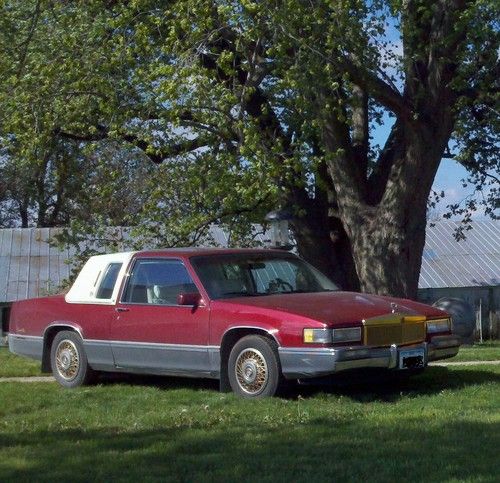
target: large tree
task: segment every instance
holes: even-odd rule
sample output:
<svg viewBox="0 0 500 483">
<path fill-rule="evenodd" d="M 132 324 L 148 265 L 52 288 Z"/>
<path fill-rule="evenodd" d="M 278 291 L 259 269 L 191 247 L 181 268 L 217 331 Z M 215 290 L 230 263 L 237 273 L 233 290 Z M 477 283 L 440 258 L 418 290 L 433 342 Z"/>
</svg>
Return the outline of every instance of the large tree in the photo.
<svg viewBox="0 0 500 483">
<path fill-rule="evenodd" d="M 113 140 L 132 152 L 166 166 L 166 178 L 156 177 L 156 185 L 183 186 L 180 192 L 210 193 L 211 203 L 188 203 L 179 222 L 192 229 L 212 221 L 237 220 L 243 213 L 262 212 L 278 204 L 292 208 L 292 227 L 301 254 L 349 288 L 415 297 L 425 236 L 427 204 L 435 175 L 443 156 L 452 156 L 469 170 L 469 181 L 485 193 L 483 200 L 492 217 L 498 207 L 498 99 L 499 5 L 494 0 L 414 0 L 372 1 L 344 0 L 220 1 L 216 0 L 63 2 L 41 1 L 5 1 L 2 13 L 3 50 L 16 61 L 2 66 L 2 111 L 14 116 L 0 123 L 0 134 L 16 137 L 24 129 L 32 135 L 28 141 L 37 144 L 49 135 L 81 144 Z M 154 226 L 171 220 L 160 216 L 166 202 L 164 196 L 149 201 Z M 372 135 L 383 124 L 390 127 L 385 144 L 377 146 Z M 465 211 L 477 208 L 472 199 Z"/>
</svg>

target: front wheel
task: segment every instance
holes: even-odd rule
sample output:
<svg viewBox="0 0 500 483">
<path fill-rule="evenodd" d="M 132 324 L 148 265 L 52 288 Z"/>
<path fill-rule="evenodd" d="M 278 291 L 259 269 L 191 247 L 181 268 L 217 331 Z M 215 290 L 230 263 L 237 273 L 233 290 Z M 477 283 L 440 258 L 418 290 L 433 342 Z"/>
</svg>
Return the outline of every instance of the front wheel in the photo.
<svg viewBox="0 0 500 483">
<path fill-rule="evenodd" d="M 246 398 L 256 398 L 273 396 L 276 392 L 279 386 L 281 379 L 281 372 L 277 350 L 274 342 L 264 337 L 255 335 L 250 335 L 243 338 L 236 343 L 232 349 L 229 357 L 228 366 L 228 374 L 231 387 L 234 393 Z"/>
<path fill-rule="evenodd" d="M 54 377 L 61 386 L 68 388 L 74 388 L 89 383 L 95 374 L 88 364 L 87 358 L 82 341 L 79 335 L 71 331 L 62 331 L 57 333 L 52 343 L 51 350 L 51 367 Z"/>
</svg>

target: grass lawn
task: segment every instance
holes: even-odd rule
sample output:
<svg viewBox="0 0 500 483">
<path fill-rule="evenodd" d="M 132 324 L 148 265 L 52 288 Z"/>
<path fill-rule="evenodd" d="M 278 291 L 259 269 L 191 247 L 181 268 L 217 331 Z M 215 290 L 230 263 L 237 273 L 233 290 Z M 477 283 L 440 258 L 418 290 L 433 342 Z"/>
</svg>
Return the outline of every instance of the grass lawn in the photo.
<svg viewBox="0 0 500 483">
<path fill-rule="evenodd" d="M 249 481 L 256 482 L 377 481 L 496 482 L 500 473 L 500 366 L 430 367 L 424 374 L 403 382 L 392 382 L 322 388 L 298 387 L 285 398 L 250 401 L 219 393 L 216 382 L 167 378 L 129 378 L 111 379 L 99 385 L 65 391 L 54 383 L 0 383 L 0 481 L 116 481 Z"/>
<path fill-rule="evenodd" d="M 449 360 L 450 362 L 469 361 L 487 361 L 500 360 L 500 341 L 487 341 L 482 343 L 478 343 L 471 347 L 461 347 L 457 356 Z"/>
<path fill-rule="evenodd" d="M 9 351 L 7 347 L 0 347 L 0 377 L 31 376 L 41 376 L 41 363 L 38 361 L 13 354 Z"/>
</svg>

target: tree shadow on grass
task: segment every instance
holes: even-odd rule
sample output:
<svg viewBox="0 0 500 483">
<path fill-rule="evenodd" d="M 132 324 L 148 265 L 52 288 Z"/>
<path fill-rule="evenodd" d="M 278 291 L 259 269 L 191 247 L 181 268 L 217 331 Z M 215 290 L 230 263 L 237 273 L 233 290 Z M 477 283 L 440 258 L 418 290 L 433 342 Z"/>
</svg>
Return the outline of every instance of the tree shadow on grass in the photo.
<svg viewBox="0 0 500 483">
<path fill-rule="evenodd" d="M 178 389 L 210 390 L 219 391 L 219 381 L 214 379 L 163 376 L 153 375 L 144 375 L 124 373 L 100 373 L 97 383 L 106 384 L 112 384 L 154 387 L 167 390 Z"/>
<path fill-rule="evenodd" d="M 492 372 L 478 369 L 472 369 L 462 370 L 455 368 L 451 370 L 445 367 L 429 367 L 422 374 L 406 377 L 386 372 L 375 371 L 371 374 L 363 373 L 342 376 L 336 380 L 333 378 L 319 385 L 292 386 L 287 393 L 288 397 L 293 397 L 298 394 L 302 397 L 310 397 L 322 393 L 346 396 L 354 400 L 363 402 L 378 401 L 394 402 L 404 397 L 438 394 L 445 390 L 455 391 L 468 386 L 490 383 L 500 383 L 500 375 Z"/>
<path fill-rule="evenodd" d="M 496 481 L 500 470 L 497 455 L 500 431 L 498 425 L 484 422 L 427 422 L 418 418 L 383 419 L 367 418 L 351 419 L 348 424 L 337 420 L 334 415 L 309 420 L 301 424 L 267 424 L 261 420 L 235 422 L 230 427 L 220 424 L 213 427 L 168 427 L 142 431 L 126 430 L 69 430 L 7 434 L 0 435 L 0 445 L 3 449 L 0 470 L 0 481 L 160 481 L 252 481 L 267 482 L 354 481 L 387 482 L 402 478 L 406 481 Z"/>
</svg>

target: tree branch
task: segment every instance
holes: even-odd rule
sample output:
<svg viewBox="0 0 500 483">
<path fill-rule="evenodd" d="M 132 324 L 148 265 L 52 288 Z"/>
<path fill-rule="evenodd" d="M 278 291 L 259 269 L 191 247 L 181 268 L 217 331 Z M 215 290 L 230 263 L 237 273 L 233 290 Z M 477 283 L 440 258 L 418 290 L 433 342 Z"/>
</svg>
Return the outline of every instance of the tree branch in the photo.
<svg viewBox="0 0 500 483">
<path fill-rule="evenodd" d="M 352 58 L 341 57 L 334 59 L 330 56 L 328 56 L 314 47 L 307 44 L 304 46 L 319 56 L 323 60 L 332 64 L 340 70 L 348 73 L 355 84 L 362 88 L 378 102 L 392 112 L 398 117 L 408 122 L 412 121 L 412 113 L 403 96 L 398 91 L 376 75 L 355 62 Z M 281 28 L 285 34 L 297 42 L 301 43 L 301 40 L 296 37 L 289 32 L 288 33 L 281 24 Z"/>
<path fill-rule="evenodd" d="M 199 57 L 202 67 L 216 72 L 221 82 L 232 90 L 237 84 L 243 91 L 239 97 L 242 110 L 255 120 L 262 134 L 262 139 L 264 146 L 271 147 L 278 140 L 282 142 L 284 157 L 291 157 L 293 153 L 291 136 L 284 129 L 266 94 L 260 86 L 268 72 L 269 66 L 260 60 L 265 57 L 261 41 L 248 46 L 247 61 L 252 65 L 243 67 L 244 59 L 240 51 L 236 49 L 235 43 L 237 36 L 228 26 L 221 26 L 217 31 L 218 35 L 205 44 L 203 49 L 196 52 Z M 305 189 L 296 183 L 297 175 L 294 180 L 278 179 L 276 183 L 281 183 L 287 188 L 289 196 L 288 203 L 303 207 L 307 206 L 309 198 Z M 233 65 L 234 73 L 229 74 L 219 67 L 217 63 L 217 56 L 224 50 L 232 52 L 235 60 Z M 252 87 L 249 93 L 245 93 L 245 87 Z M 252 60 L 258 64 L 252 64 Z"/>
<path fill-rule="evenodd" d="M 362 88 L 375 100 L 392 112 L 399 118 L 408 123 L 412 123 L 412 113 L 411 109 L 404 98 L 399 92 L 377 76 L 368 70 L 354 62 L 352 59 L 345 59 L 341 61 L 332 61 L 338 68 L 348 73 L 353 83 Z"/>
<path fill-rule="evenodd" d="M 232 216 L 237 216 L 242 215 L 246 213 L 250 213 L 254 212 L 257 208 L 265 203 L 269 198 L 269 194 L 266 194 L 265 196 L 256 200 L 253 204 L 249 206 L 245 206 L 232 210 L 224 210 L 206 219 L 202 222 L 196 227 L 195 231 L 200 232 L 200 236 L 204 229 L 217 222 L 221 221 L 225 218 Z"/>
<path fill-rule="evenodd" d="M 170 158 L 186 153 L 191 152 L 203 147 L 208 146 L 213 142 L 213 138 L 200 136 L 192 139 L 185 139 L 179 142 L 157 148 L 146 141 L 132 134 L 124 134 L 119 136 L 119 139 L 131 144 L 143 151 L 145 155 L 151 159 L 154 163 L 159 164 Z M 96 134 L 81 135 L 56 129 L 55 134 L 67 139 L 83 142 L 89 142 L 103 140 L 109 138 L 109 134 L 107 128 L 103 126 L 98 126 Z"/>
<path fill-rule="evenodd" d="M 391 130 L 384 147 L 379 156 L 377 163 L 368 179 L 368 186 L 367 195 L 369 204 L 374 205 L 378 204 L 382 199 L 393 164 L 395 160 L 403 155 L 404 146 L 403 137 L 403 127 L 401 121 L 396 121 Z"/>
<path fill-rule="evenodd" d="M 354 99 L 352 110 L 352 145 L 355 158 L 362 171 L 366 173 L 367 167 L 369 143 L 369 130 L 368 107 L 368 95 L 363 89 L 356 85 L 353 85 L 353 101 Z"/>
<path fill-rule="evenodd" d="M 96 126 L 97 132 L 92 134 L 78 134 L 64 131 L 60 128 L 54 129 L 54 135 L 66 139 L 82 142 L 92 142 L 101 140 L 105 139 L 109 137 L 107 128 L 103 126 Z"/>
<path fill-rule="evenodd" d="M 17 72 L 17 76 L 18 80 L 21 77 L 25 64 L 28 53 L 29 46 L 34 36 L 35 31 L 40 17 L 41 9 L 41 2 L 42 1 L 38 0 L 35 6 L 34 12 L 33 12 L 29 28 L 27 37 L 21 45 L 19 45 L 23 47 L 19 61 L 19 64 Z"/>
<path fill-rule="evenodd" d="M 365 195 L 366 181 L 364 174 L 357 163 L 353 162 L 352 155 L 352 147 L 350 143 L 348 126 L 345 123 L 339 122 L 335 114 L 332 113 L 324 120 L 322 132 L 326 155 L 329 156 L 328 163 L 329 172 L 333 182 L 335 190 L 339 197 L 344 200 L 351 199 L 358 205 L 364 202 Z"/>
</svg>

